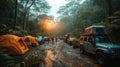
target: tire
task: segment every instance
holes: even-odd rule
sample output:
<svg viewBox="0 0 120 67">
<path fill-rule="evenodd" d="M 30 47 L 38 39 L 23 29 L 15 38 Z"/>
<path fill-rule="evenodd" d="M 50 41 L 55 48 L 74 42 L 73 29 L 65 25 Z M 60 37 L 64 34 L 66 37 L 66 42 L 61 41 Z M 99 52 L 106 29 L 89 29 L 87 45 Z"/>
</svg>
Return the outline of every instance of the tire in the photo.
<svg viewBox="0 0 120 67">
<path fill-rule="evenodd" d="M 102 52 L 97 52 L 96 55 L 96 59 L 98 64 L 103 65 L 106 61 L 107 58 L 106 57 L 104 53 Z"/>
<path fill-rule="evenodd" d="M 80 46 L 80 54 L 85 54 L 85 51 L 84 46 Z"/>
</svg>

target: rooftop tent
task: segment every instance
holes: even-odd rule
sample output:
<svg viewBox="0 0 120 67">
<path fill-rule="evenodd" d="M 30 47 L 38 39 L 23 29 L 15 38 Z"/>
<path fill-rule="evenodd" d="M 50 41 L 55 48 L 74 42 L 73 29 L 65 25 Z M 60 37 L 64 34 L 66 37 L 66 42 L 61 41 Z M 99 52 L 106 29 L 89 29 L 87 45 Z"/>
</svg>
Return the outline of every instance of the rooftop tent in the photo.
<svg viewBox="0 0 120 67">
<path fill-rule="evenodd" d="M 105 29 L 105 27 L 103 26 L 94 26 L 96 25 L 85 28 L 85 33 L 88 34 L 106 34 Z"/>
</svg>

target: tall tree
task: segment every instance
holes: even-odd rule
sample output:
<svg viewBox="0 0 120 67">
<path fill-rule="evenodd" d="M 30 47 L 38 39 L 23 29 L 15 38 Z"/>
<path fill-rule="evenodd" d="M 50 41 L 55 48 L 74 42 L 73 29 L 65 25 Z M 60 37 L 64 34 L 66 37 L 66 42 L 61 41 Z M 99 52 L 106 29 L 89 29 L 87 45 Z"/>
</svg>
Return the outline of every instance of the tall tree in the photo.
<svg viewBox="0 0 120 67">
<path fill-rule="evenodd" d="M 14 26 L 16 26 L 17 22 L 17 10 L 18 2 L 19 1 L 15 0 L 15 20 L 14 24 L 15 22 Z"/>
<path fill-rule="evenodd" d="M 24 20 L 23 22 L 25 23 L 23 24 L 24 26 L 23 27 L 25 29 L 26 28 L 26 22 L 27 22 L 26 20 L 32 19 L 31 20 L 34 20 L 31 17 L 34 16 L 34 18 L 37 17 L 37 14 L 36 13 L 39 13 L 42 12 L 42 13 L 47 13 L 50 8 L 50 6 L 48 4 L 45 0 L 21 0 L 19 2 L 20 4 L 23 5 L 24 8 L 24 12 L 23 12 L 23 20 Z M 42 10 L 42 11 L 38 11 L 38 10 Z M 35 12 L 33 13 L 33 12 Z M 35 13 L 35 14 L 34 14 Z M 36 15 L 36 16 L 35 16 Z"/>
<path fill-rule="evenodd" d="M 26 27 L 27 32 L 30 28 L 31 29 L 28 24 L 30 24 L 31 25 L 33 21 L 38 15 L 35 14 L 38 13 L 47 13 L 50 8 L 49 4 L 44 0 L 1 0 L 0 3 L 0 28 L 1 26 L 0 31 L 1 32 L 5 33 L 3 34 L 8 33 L 13 33 L 18 32 L 18 33 L 22 32 L 19 30 L 25 31 L 21 29 L 23 29 L 24 26 L 24 30 Z M 14 30 L 16 29 L 19 28 L 19 29 L 18 31 Z M 40 10 L 42 11 L 37 11 Z M 35 17 L 33 18 L 30 17 Z M 37 10 L 35 9 L 39 9 Z M 38 6 L 35 6 L 36 5 Z"/>
<path fill-rule="evenodd" d="M 112 14 L 112 9 L 111 0 L 107 0 L 108 8 L 108 16 L 109 18 Z M 111 19 L 108 19 L 108 22 L 111 23 Z"/>
</svg>

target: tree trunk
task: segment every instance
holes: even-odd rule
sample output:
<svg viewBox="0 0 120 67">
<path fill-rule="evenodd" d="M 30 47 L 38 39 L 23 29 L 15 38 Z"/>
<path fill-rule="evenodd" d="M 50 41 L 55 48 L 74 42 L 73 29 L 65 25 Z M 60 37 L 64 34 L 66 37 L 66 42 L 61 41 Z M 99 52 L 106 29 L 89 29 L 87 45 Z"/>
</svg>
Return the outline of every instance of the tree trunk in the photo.
<svg viewBox="0 0 120 67">
<path fill-rule="evenodd" d="M 25 8 L 24 21 L 24 29 L 23 27 L 24 31 L 26 27 L 27 15 L 28 13 L 29 15 L 29 10 L 31 6 L 35 3 L 35 0 L 33 0 L 33 2 L 27 7 L 29 0 L 27 0 L 27 2 Z"/>
<path fill-rule="evenodd" d="M 24 24 L 23 28 L 25 31 L 26 25 L 26 23 L 27 11 L 25 11 L 24 16 Z"/>
<path fill-rule="evenodd" d="M 111 0 L 107 0 L 108 6 L 108 17 L 109 17 L 112 15 L 112 9 Z M 110 23 L 111 23 L 111 19 L 109 18 L 108 21 Z"/>
<path fill-rule="evenodd" d="M 14 26 L 18 25 L 17 24 L 17 4 L 18 4 L 17 0 L 15 0 L 15 15 Z"/>
</svg>

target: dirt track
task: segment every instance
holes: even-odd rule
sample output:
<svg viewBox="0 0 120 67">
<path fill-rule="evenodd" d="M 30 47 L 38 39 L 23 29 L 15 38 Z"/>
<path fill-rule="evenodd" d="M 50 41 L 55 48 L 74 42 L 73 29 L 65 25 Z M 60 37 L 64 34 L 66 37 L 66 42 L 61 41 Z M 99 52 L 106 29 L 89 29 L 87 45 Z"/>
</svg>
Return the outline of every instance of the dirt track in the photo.
<svg viewBox="0 0 120 67">
<path fill-rule="evenodd" d="M 80 54 L 79 49 L 79 48 L 74 49 L 73 47 L 63 42 L 63 40 L 58 40 L 56 43 L 55 41 L 53 45 L 52 42 L 45 42 L 45 44 L 39 46 L 32 50 L 32 52 L 34 55 L 41 56 L 38 58 L 41 58 L 40 61 L 41 59 L 45 62 L 40 63 L 42 62 L 39 63 L 39 60 L 37 65 L 32 65 L 35 67 L 117 67 L 117 65 L 115 64 L 113 64 L 113 62 L 108 63 L 103 66 L 98 65 L 95 60 L 93 55 L 89 55 L 88 53 L 88 55 L 84 55 Z M 119 64 L 117 61 L 118 65 L 119 65 Z M 114 63 L 116 63 L 115 61 Z"/>
<path fill-rule="evenodd" d="M 94 65 L 94 61 L 88 58 L 86 58 L 82 55 L 80 55 L 79 50 L 80 49 L 73 49 L 73 47 L 65 43 L 61 40 L 57 41 L 59 42 L 55 42 L 53 45 L 51 42 L 47 43 L 44 43 L 46 44 L 42 46 L 45 46 L 46 57 L 45 58 L 46 65 L 44 66 L 49 67 L 101 67 L 99 65 L 95 64 Z"/>
</svg>

